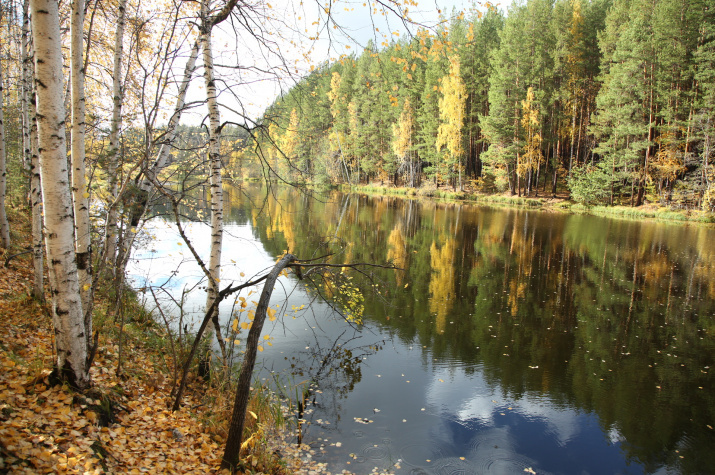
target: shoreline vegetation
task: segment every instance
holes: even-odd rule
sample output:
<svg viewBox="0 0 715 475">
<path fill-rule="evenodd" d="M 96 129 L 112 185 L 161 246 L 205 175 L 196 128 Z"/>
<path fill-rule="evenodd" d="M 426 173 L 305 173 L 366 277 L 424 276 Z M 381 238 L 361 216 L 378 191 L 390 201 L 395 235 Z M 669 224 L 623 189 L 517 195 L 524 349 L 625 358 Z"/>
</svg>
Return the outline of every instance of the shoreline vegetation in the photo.
<svg viewBox="0 0 715 475">
<path fill-rule="evenodd" d="M 121 324 L 115 320 L 107 289 L 98 289 L 95 295 L 94 325 L 99 332 L 98 348 L 90 370 L 92 389 L 82 393 L 52 379 L 51 372 L 55 358 L 49 292 L 46 285 L 44 303 L 31 297 L 33 272 L 31 255 L 21 251 L 30 241 L 30 217 L 16 207 L 9 215 L 14 245 L 0 255 L 0 329 L 0 473 L 178 473 L 185 474 L 230 473 L 219 469 L 232 407 L 233 383 L 221 375 L 206 381 L 194 370 L 180 411 L 171 412 L 172 353 L 167 332 L 153 315 L 142 307 L 133 291 L 125 292 L 122 346 L 118 344 Z M 265 386 L 254 383 L 241 454 L 242 465 L 235 473 L 269 473 L 276 474 L 327 473 L 327 465 L 311 460 L 317 449 L 296 443 L 295 424 L 288 420 L 296 415 L 290 402 L 279 398 Z M 116 374 L 121 359 L 121 373 Z"/>
<path fill-rule="evenodd" d="M 441 189 L 430 187 L 416 188 L 388 186 L 376 184 L 366 185 L 339 185 L 335 187 L 342 192 L 358 193 L 376 196 L 397 196 L 413 199 L 431 199 L 480 205 L 514 207 L 556 212 L 563 212 L 582 213 L 614 218 L 622 218 L 642 220 L 653 220 L 673 222 L 683 222 L 705 224 L 715 224 L 715 214 L 695 209 L 688 209 L 676 210 L 669 206 L 661 206 L 651 203 L 642 205 L 638 207 L 624 206 L 588 206 L 571 200 L 562 193 L 553 196 L 549 194 L 545 196 L 511 196 L 510 193 L 492 194 L 473 191 L 453 191 L 446 187 Z"/>
<path fill-rule="evenodd" d="M 452 13 L 436 30 L 418 29 L 411 35 L 385 35 L 319 65 L 268 106 L 260 121 L 262 128 L 248 141 L 235 143 L 229 166 L 237 175 L 262 177 L 266 170 L 288 181 L 354 185 L 381 183 L 420 189 L 425 186 L 454 189 L 473 188 L 485 193 L 525 196 L 568 193 L 571 199 L 593 213 L 607 213 L 601 206 L 630 206 L 638 211 L 613 211 L 609 215 L 654 217 L 679 220 L 680 209 L 715 211 L 715 167 L 713 160 L 715 93 L 715 28 L 711 11 L 703 3 L 688 0 L 681 2 L 629 0 L 555 1 L 528 0 L 500 8 L 492 7 Z M 678 212 L 670 215 L 659 206 L 670 205 Z"/>
</svg>

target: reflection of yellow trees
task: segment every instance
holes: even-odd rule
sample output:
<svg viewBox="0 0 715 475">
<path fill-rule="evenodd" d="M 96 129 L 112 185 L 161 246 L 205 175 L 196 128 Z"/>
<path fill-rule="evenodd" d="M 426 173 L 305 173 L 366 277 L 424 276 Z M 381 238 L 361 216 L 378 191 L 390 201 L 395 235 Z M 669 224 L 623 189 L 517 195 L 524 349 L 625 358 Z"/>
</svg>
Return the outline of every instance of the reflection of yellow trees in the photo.
<svg viewBox="0 0 715 475">
<path fill-rule="evenodd" d="M 442 247 L 438 250 L 436 242 L 432 243 L 430 251 L 431 257 L 431 266 L 432 272 L 429 286 L 430 302 L 430 312 L 437 314 L 436 326 L 438 333 L 443 333 L 445 329 L 447 314 L 451 311 L 455 298 L 455 283 L 454 260 L 456 252 L 456 240 L 450 236 L 446 241 Z"/>
<path fill-rule="evenodd" d="M 296 226 L 294 219 L 296 212 L 296 204 L 294 200 L 278 200 L 272 195 L 267 201 L 266 209 L 269 215 L 273 218 L 268 221 L 266 231 L 268 239 L 271 239 L 275 233 L 281 233 L 286 241 L 287 250 L 292 251 L 296 249 L 296 243 L 295 230 Z"/>
<path fill-rule="evenodd" d="M 700 259 L 696 267 L 696 274 L 706 282 L 707 282 L 708 294 L 711 299 L 715 299 L 715 281 L 712 277 L 715 273 L 715 247 L 712 240 L 713 233 L 712 228 L 701 227 L 698 230 L 696 246 Z"/>
<path fill-rule="evenodd" d="M 525 297 L 527 284 L 527 279 L 532 275 L 533 271 L 534 258 L 540 250 L 529 237 L 522 232 L 522 227 L 518 218 L 512 232 L 509 253 L 515 256 L 514 262 L 517 266 L 517 272 L 514 273 L 508 285 L 509 291 L 508 300 L 512 316 L 516 316 L 518 311 L 519 301 Z"/>
<path fill-rule="evenodd" d="M 525 298 L 526 288 L 526 283 L 522 281 L 521 282 L 517 276 L 516 278 L 509 282 L 509 286 L 508 303 L 512 316 L 517 316 L 519 305 L 519 300 Z"/>
<path fill-rule="evenodd" d="M 406 268 L 406 243 L 402 232 L 399 225 L 396 225 L 388 237 L 388 241 L 387 260 L 392 262 L 396 266 L 402 268 Z M 402 285 L 404 278 L 404 272 L 396 270 L 395 272 L 397 285 Z"/>
</svg>

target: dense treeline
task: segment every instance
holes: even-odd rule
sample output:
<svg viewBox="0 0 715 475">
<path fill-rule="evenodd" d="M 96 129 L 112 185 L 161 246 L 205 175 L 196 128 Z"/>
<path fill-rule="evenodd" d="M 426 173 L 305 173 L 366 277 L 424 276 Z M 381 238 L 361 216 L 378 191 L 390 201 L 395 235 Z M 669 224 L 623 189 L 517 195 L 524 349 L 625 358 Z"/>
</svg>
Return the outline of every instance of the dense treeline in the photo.
<svg viewBox="0 0 715 475">
<path fill-rule="evenodd" d="M 641 205 L 647 201 L 713 210 L 715 169 L 712 164 L 713 112 L 715 105 L 715 25 L 710 0 L 531 0 L 510 5 L 507 13 L 494 10 L 454 15 L 448 25 L 435 33 L 425 31 L 378 46 L 372 43 L 359 55 L 348 55 L 333 63 L 323 64 L 266 110 L 258 149 L 280 176 L 323 183 L 362 183 L 374 181 L 412 187 L 425 186 L 477 187 L 483 191 L 533 195 L 567 189 L 575 200 L 586 203 Z"/>
</svg>

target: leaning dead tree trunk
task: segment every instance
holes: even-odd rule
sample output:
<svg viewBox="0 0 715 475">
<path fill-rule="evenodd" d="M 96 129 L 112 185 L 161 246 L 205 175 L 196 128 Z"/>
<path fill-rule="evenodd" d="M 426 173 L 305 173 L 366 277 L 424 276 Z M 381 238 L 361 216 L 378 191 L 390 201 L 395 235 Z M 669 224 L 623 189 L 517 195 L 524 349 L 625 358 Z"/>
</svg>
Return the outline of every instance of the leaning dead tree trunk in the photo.
<svg viewBox="0 0 715 475">
<path fill-rule="evenodd" d="M 276 280 L 282 271 L 296 259 L 292 254 L 285 254 L 275 265 L 268 275 L 257 306 L 254 319 L 247 340 L 243 363 L 238 381 L 231 420 L 225 450 L 220 468 L 234 469 L 238 463 L 242 436 L 250 394 L 250 385 L 256 358 L 259 338 L 265 321 L 270 300 Z"/>
<path fill-rule="evenodd" d="M 37 109 L 39 149 L 43 199 L 45 206 L 46 247 L 52 293 L 53 320 L 57 355 L 55 372 L 75 387 L 86 388 L 89 384 L 87 339 L 76 265 L 73 213 L 66 154 L 67 149 L 66 140 L 62 60 L 61 40 L 58 2 L 51 0 L 31 0 L 32 35 L 35 48 L 35 81 L 37 85 Z"/>
</svg>

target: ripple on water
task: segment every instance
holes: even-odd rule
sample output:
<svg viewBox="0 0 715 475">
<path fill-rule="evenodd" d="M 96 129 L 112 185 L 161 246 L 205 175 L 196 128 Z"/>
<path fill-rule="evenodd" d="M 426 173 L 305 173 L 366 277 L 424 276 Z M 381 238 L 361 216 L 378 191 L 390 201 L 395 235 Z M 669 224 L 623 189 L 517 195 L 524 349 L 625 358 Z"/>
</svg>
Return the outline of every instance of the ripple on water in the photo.
<svg viewBox="0 0 715 475">
<path fill-rule="evenodd" d="M 479 475 L 481 474 L 470 461 L 452 457 L 446 457 L 436 461 L 433 473 L 440 475 Z"/>
<path fill-rule="evenodd" d="M 493 428 L 476 435 L 470 443 L 469 464 L 472 471 L 466 473 L 493 474 L 524 473 L 525 469 L 537 467 L 537 463 L 528 457 L 521 455 L 515 451 L 511 438 L 506 428 Z M 540 474 L 545 473 L 539 470 Z"/>
<path fill-rule="evenodd" d="M 378 462 L 389 461 L 391 455 L 389 448 L 381 444 L 370 444 L 372 445 L 367 445 L 362 448 L 361 453 L 365 459 L 372 463 L 373 462 Z"/>
<path fill-rule="evenodd" d="M 399 458 L 407 464 L 420 468 L 431 467 L 437 459 L 445 457 L 445 452 L 439 447 L 433 444 L 421 443 L 407 444 L 399 449 Z"/>
</svg>

